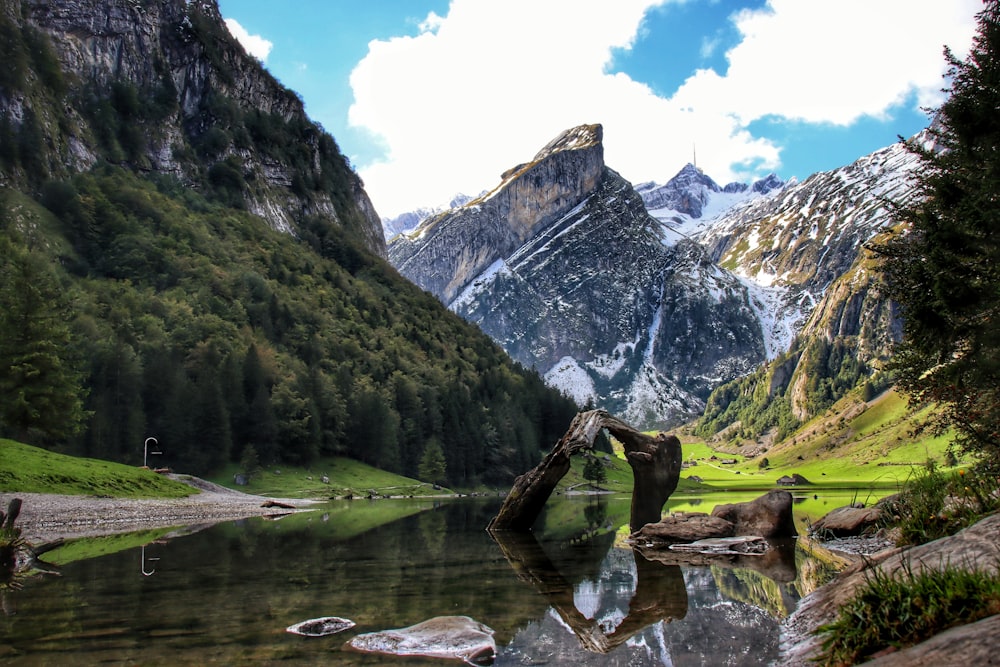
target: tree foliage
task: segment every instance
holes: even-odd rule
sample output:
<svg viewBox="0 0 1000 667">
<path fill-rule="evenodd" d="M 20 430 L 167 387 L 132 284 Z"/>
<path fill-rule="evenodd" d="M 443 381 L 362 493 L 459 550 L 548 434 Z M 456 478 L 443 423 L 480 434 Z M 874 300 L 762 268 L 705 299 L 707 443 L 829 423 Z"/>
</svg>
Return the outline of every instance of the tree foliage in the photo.
<svg viewBox="0 0 1000 667">
<path fill-rule="evenodd" d="M 890 294 L 904 307 L 904 338 L 895 353 L 893 367 L 899 372 L 899 383 L 915 402 L 935 402 L 944 407 L 943 418 L 959 432 L 958 441 L 969 452 L 977 453 L 1000 466 L 1000 50 L 1000 3 L 993 0 L 978 15 L 978 32 L 968 58 L 961 62 L 948 50 L 950 93 L 929 133 L 933 141 L 911 140 L 907 144 L 923 163 L 917 174 L 920 196 L 915 203 L 899 206 L 896 212 L 903 225 L 890 241 L 879 247 Z"/>
</svg>

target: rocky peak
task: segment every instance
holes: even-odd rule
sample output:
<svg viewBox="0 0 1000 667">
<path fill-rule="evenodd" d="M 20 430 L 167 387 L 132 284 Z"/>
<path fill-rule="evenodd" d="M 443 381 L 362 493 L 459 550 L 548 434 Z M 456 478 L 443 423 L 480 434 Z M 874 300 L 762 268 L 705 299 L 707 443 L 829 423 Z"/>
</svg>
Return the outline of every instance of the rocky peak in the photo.
<svg viewBox="0 0 1000 667">
<path fill-rule="evenodd" d="M 585 125 L 563 132 L 538 153 L 533 160 L 505 172 L 499 185 L 490 192 L 458 209 L 429 218 L 411 233 L 395 237 L 389 248 L 390 261 L 406 276 L 448 303 L 476 276 L 497 260 L 508 255 L 525 242 L 578 206 L 597 188 L 605 171 L 601 125 Z"/>
<path fill-rule="evenodd" d="M 649 184 L 640 193 L 648 209 L 669 209 L 692 218 L 700 218 L 703 212 L 703 208 L 708 202 L 711 193 L 718 193 L 722 190 L 717 183 L 692 164 L 688 162 L 666 185 L 660 186 Z"/>
<path fill-rule="evenodd" d="M 530 161 L 505 172 L 502 183 L 485 197 L 427 220 L 411 234 L 398 236 L 389 243 L 389 259 L 402 274 L 437 296 L 455 312 L 478 325 L 518 361 L 545 374 L 546 381 L 584 404 L 588 399 L 647 428 L 675 423 L 699 412 L 713 383 L 745 373 L 764 359 L 763 337 L 744 284 L 712 264 L 702 247 L 688 240 L 668 244 L 662 224 L 646 212 L 643 200 L 627 181 L 604 163 L 600 126 L 581 126 L 561 133 Z M 683 175 L 717 191 L 718 187 L 692 167 Z"/>
<path fill-rule="evenodd" d="M 784 181 L 773 172 L 764 178 L 754 182 L 751 188 L 755 193 L 766 194 L 785 185 Z"/>
</svg>

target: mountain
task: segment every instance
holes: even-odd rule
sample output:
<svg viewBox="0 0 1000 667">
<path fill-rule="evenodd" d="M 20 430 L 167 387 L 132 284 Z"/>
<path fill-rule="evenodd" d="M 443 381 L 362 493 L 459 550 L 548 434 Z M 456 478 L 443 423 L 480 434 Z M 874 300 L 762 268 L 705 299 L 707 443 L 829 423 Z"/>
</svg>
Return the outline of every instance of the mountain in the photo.
<svg viewBox="0 0 1000 667">
<path fill-rule="evenodd" d="M 402 213 L 394 217 L 383 217 L 381 221 L 386 241 L 390 239 L 395 235 L 411 231 L 428 218 L 444 211 L 462 206 L 474 198 L 460 193 L 454 196 L 446 205 L 440 206 L 419 208 L 415 210 Z"/>
<path fill-rule="evenodd" d="M 693 220 L 711 220 L 730 207 L 760 195 L 766 194 L 785 185 L 774 173 L 750 185 L 734 182 L 722 187 L 694 165 L 689 163 L 663 186 L 650 182 L 636 186 L 636 190 L 642 198 L 647 209 L 655 217 L 671 227 L 688 228 Z"/>
<path fill-rule="evenodd" d="M 777 358 L 748 377 L 719 388 L 710 400 L 699 427 L 704 436 L 738 426 L 747 437 L 758 438 L 773 428 L 779 436 L 828 407 L 854 387 L 865 384 L 868 395 L 892 382 L 880 371 L 902 333 L 898 307 L 882 294 L 880 272 L 866 244 L 895 224 L 889 202 L 904 202 L 917 195 L 912 177 L 919 161 L 900 142 L 867 155 L 840 169 L 813 174 L 803 182 L 786 186 L 777 196 L 750 201 L 731 210 L 695 235 L 715 260 L 749 282 L 770 293 L 774 326 L 795 336 Z"/>
<path fill-rule="evenodd" d="M 516 359 L 543 372 L 547 381 L 583 403 L 592 401 L 634 423 L 649 427 L 671 425 L 700 413 L 712 387 L 745 374 L 766 358 L 765 343 L 749 288 L 740 279 L 714 264 L 703 246 L 691 240 L 672 235 L 647 212 L 642 199 L 632 186 L 604 163 L 601 125 L 584 125 L 562 132 L 530 161 L 506 171 L 496 189 L 462 207 L 430 218 L 412 232 L 392 239 L 388 257 L 401 273 L 437 296 L 455 312 L 480 326 Z"/>
<path fill-rule="evenodd" d="M 563 133 L 532 160 L 507 172 L 501 184 L 483 198 L 436 216 L 389 244 L 389 259 L 402 273 L 439 297 L 451 310 L 478 324 L 518 360 L 543 372 L 547 381 L 582 402 L 594 402 L 646 427 L 660 427 L 703 414 L 703 435 L 738 424 L 748 433 L 775 428 L 780 421 L 785 432 L 860 384 L 880 389 L 890 380 L 879 372 L 901 330 L 898 309 L 880 293 L 878 272 L 865 245 L 892 223 L 888 201 L 903 201 L 913 194 L 910 175 L 916 160 L 898 143 L 841 168 L 785 184 L 773 175 L 749 185 L 736 183 L 721 187 L 690 163 L 665 185 L 647 183 L 633 188 L 603 162 L 600 126 L 582 126 Z"/>
<path fill-rule="evenodd" d="M 201 475 L 238 461 L 245 471 L 291 463 L 307 466 L 321 457 L 347 455 L 388 470 L 455 487 L 508 483 L 563 434 L 577 407 L 476 329 L 399 275 L 388 263 L 380 219 L 334 140 L 306 116 L 299 96 L 280 85 L 229 35 L 213 0 L 27 0 L 0 4 L 0 354 L 0 436 L 77 455 L 142 464 L 144 440 L 155 436 L 161 450 L 154 463 Z"/>
</svg>

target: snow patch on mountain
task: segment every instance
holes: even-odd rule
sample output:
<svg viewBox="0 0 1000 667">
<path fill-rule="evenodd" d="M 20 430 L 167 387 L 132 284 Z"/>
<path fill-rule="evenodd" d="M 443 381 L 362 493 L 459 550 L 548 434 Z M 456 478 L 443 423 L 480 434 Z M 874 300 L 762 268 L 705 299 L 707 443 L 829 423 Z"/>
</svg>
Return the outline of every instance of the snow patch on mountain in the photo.
<svg viewBox="0 0 1000 667">
<path fill-rule="evenodd" d="M 511 271 L 504 259 L 498 259 L 466 286 L 463 290 L 447 307 L 455 313 L 461 308 L 469 305 L 480 294 L 490 286 L 498 275 L 510 275 Z"/>
<path fill-rule="evenodd" d="M 574 400 L 577 404 L 582 406 L 597 398 L 598 394 L 594 383 L 587 371 L 572 357 L 567 356 L 561 359 L 546 372 L 543 377 L 546 384 L 557 389 Z"/>
</svg>

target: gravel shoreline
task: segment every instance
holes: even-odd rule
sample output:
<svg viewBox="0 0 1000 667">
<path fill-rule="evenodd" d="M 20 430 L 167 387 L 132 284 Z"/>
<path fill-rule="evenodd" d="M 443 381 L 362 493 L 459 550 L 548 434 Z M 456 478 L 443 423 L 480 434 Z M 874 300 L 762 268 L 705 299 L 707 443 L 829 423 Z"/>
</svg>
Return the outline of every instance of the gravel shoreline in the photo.
<svg viewBox="0 0 1000 667">
<path fill-rule="evenodd" d="M 2 492 L 0 496 L 0 511 L 6 511 L 9 501 L 14 498 L 22 499 L 22 509 L 16 524 L 26 542 L 36 546 L 58 540 L 100 536 L 152 528 L 200 524 L 258 516 L 272 516 L 310 510 L 318 501 L 299 499 L 275 499 L 238 492 L 192 477 L 178 475 L 172 477 L 193 486 L 193 494 L 187 497 L 172 499 L 137 499 L 71 495 Z M 296 509 L 262 506 L 269 500 L 291 505 Z"/>
</svg>

